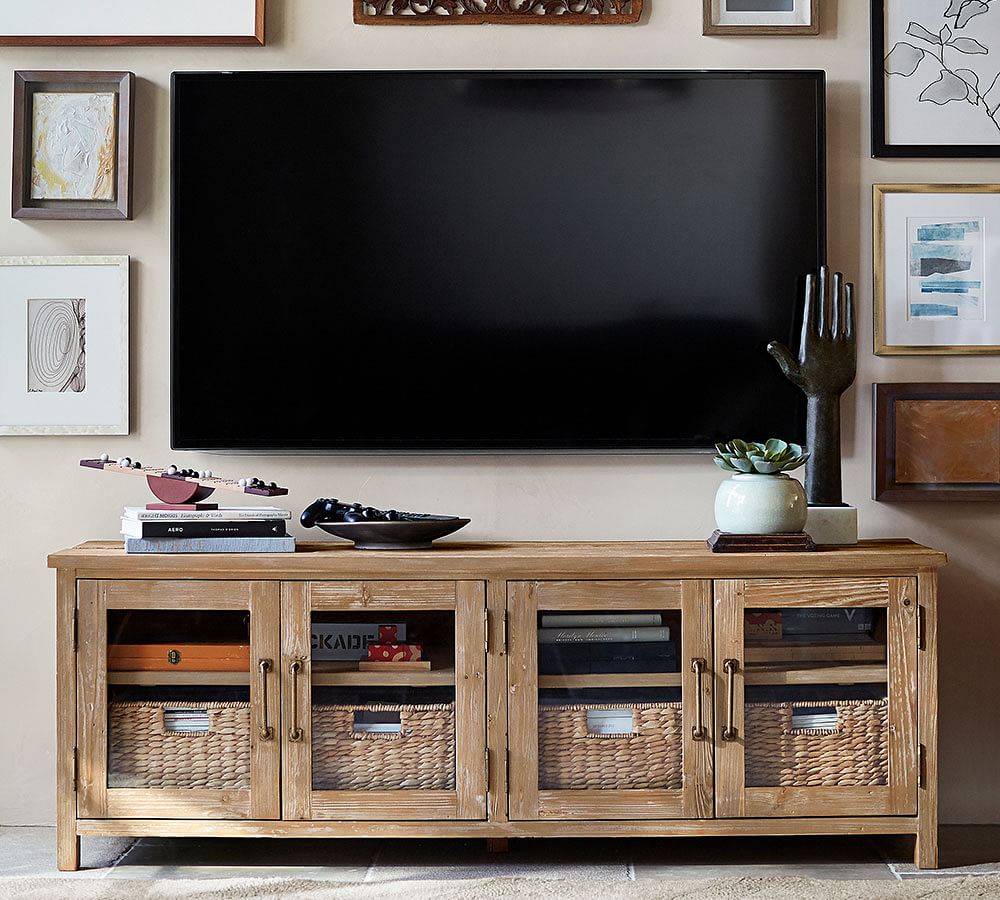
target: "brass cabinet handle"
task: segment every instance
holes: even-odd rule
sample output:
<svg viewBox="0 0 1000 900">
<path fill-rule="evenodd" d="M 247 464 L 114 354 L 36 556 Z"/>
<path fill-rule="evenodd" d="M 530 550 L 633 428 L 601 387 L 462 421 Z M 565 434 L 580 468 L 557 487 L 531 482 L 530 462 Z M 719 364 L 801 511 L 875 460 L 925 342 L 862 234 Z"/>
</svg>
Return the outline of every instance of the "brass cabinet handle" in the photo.
<svg viewBox="0 0 1000 900">
<path fill-rule="evenodd" d="M 723 669 L 727 676 L 727 723 L 722 733 L 722 740 L 730 742 L 737 740 L 737 730 L 735 726 L 735 675 L 739 668 L 739 662 L 734 659 L 725 659 L 723 665 Z"/>
<path fill-rule="evenodd" d="M 301 741 L 304 735 L 302 728 L 298 724 L 298 677 L 303 668 L 303 663 L 301 659 L 292 660 L 289 670 L 292 678 L 291 695 L 292 710 L 291 713 L 291 725 L 288 736 L 291 742 L 297 742 Z"/>
<path fill-rule="evenodd" d="M 695 741 L 705 740 L 707 736 L 707 731 L 704 725 L 703 709 L 702 678 L 706 670 L 706 660 L 702 658 L 694 658 L 691 663 L 692 671 L 696 674 L 695 687 L 695 714 L 696 722 L 692 729 L 692 736 Z"/>
<path fill-rule="evenodd" d="M 261 740 L 268 741 L 272 739 L 274 735 L 274 729 L 269 723 L 267 689 L 267 676 L 273 667 L 273 663 L 271 659 L 261 659 L 258 664 L 260 673 L 260 683 L 262 714 L 262 723 L 259 728 L 259 736 Z"/>
</svg>

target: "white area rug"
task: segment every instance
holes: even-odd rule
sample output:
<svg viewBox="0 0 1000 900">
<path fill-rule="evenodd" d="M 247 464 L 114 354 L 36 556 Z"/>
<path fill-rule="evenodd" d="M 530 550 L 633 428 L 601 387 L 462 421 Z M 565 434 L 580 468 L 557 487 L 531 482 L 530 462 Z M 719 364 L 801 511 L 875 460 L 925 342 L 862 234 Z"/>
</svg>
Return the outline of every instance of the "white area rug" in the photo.
<svg viewBox="0 0 1000 900">
<path fill-rule="evenodd" d="M 101 880 L 69 877 L 54 879 L 11 878 L 0 881 L 0 900 L 738 900 L 745 897 L 760 900 L 899 900 L 934 898 L 1000 898 L 1000 878 L 990 876 L 959 879 L 924 879 L 901 882 L 838 882 L 797 879 L 735 879 L 719 880 L 607 883 L 500 878 L 475 881 L 398 882 L 370 884 L 345 884 L 287 879 L 200 881 L 140 881 L 116 879 Z"/>
</svg>

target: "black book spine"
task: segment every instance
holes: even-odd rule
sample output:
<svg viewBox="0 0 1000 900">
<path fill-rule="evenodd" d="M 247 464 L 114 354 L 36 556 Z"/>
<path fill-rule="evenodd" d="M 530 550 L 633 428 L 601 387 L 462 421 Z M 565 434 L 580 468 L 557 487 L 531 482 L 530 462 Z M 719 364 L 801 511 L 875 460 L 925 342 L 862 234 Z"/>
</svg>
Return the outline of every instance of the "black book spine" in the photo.
<svg viewBox="0 0 1000 900">
<path fill-rule="evenodd" d="M 229 521 L 206 520 L 202 521 L 142 521 L 142 538 L 208 538 L 227 537 L 242 538 L 265 537 L 281 537 L 286 536 L 285 520 L 241 521 Z"/>
</svg>

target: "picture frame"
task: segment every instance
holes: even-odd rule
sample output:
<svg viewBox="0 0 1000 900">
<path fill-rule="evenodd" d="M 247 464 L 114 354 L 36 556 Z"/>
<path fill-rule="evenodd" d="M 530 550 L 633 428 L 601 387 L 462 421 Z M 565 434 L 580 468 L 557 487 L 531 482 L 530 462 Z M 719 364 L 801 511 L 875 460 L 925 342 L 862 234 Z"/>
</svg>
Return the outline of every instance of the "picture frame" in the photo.
<svg viewBox="0 0 1000 900">
<path fill-rule="evenodd" d="M 874 353 L 880 356 L 960 356 L 1000 354 L 1000 280 L 991 280 L 1000 269 L 1000 233 L 991 224 L 1000 221 L 1000 184 L 877 184 L 873 186 L 874 276 Z"/>
<path fill-rule="evenodd" d="M 0 257 L 0 435 L 128 435 L 129 429 L 129 256 L 64 257 Z"/>
<path fill-rule="evenodd" d="M 12 217 L 16 219 L 53 220 L 128 220 L 132 218 L 135 76 L 132 72 L 42 71 L 15 71 L 14 80 L 13 150 L 12 155 Z"/>
<path fill-rule="evenodd" d="M 956 0 L 947 4 L 934 0 L 871 0 L 872 158 L 1000 158 L 1000 81 L 987 61 L 1000 51 L 1000 8 L 973 0 Z"/>
<path fill-rule="evenodd" d="M 873 385 L 874 403 L 873 498 L 878 501 L 1000 501 L 1000 383 L 893 383 Z"/>
<path fill-rule="evenodd" d="M 171 0 L 165 3 L 134 3 L 127 0 L 32 0 L 31 3 L 12 2 L 3 4 L 0 13 L 0 46 L 207 46 L 240 45 L 263 46 L 265 42 L 265 0 L 212 0 L 211 4 L 196 0 Z M 59 32 L 52 32 L 53 23 L 58 23 Z"/>
<path fill-rule="evenodd" d="M 819 0 L 703 0 L 703 36 L 745 36 L 820 35 L 820 21 Z"/>
<path fill-rule="evenodd" d="M 624 25 L 639 23 L 645 0 L 550 0 L 545 4 L 523 0 L 400 0 L 353 0 L 355 24 L 382 26 L 432 26 L 496 24 L 505 25 Z"/>
</svg>

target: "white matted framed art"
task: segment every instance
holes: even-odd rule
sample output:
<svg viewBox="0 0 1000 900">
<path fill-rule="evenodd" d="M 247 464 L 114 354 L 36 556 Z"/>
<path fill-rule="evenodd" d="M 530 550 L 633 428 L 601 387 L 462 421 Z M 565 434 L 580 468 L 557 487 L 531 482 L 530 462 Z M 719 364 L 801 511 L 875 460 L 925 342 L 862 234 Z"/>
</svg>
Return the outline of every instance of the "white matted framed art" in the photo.
<svg viewBox="0 0 1000 900">
<path fill-rule="evenodd" d="M 820 33 L 819 0 L 703 0 L 703 35 L 816 35 Z"/>
<path fill-rule="evenodd" d="M 165 2 L 126 0 L 4 0 L 0 5 L 0 45 L 54 46 L 99 45 L 107 46 L 265 44 L 265 0 L 169 0 Z"/>
<path fill-rule="evenodd" d="M 876 355 L 967 355 L 1000 354 L 1000 184 L 899 184 L 874 186 L 875 350 Z"/>
<path fill-rule="evenodd" d="M 1000 3 L 980 0 L 872 0 L 871 23 L 872 49 L 872 155 L 876 158 L 990 158 L 1000 156 L 1000 77 L 995 59 L 1000 53 Z"/>
<path fill-rule="evenodd" d="M 0 257 L 0 435 L 128 434 L 129 430 L 129 258 L 125 256 L 101 257 Z"/>
</svg>

